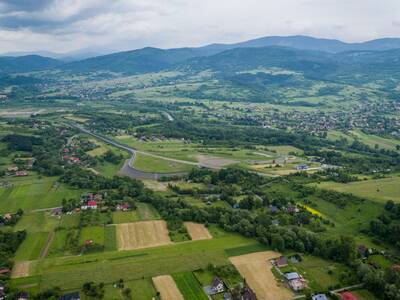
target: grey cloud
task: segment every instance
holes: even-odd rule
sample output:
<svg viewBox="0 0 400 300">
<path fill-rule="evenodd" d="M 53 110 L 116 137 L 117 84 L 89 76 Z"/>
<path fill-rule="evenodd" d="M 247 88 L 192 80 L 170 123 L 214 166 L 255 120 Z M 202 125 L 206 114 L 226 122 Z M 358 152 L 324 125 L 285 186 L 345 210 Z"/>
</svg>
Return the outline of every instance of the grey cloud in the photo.
<svg viewBox="0 0 400 300">
<path fill-rule="evenodd" d="M 198 46 L 215 42 L 223 42 L 227 43 L 269 35 L 289 35 L 302 34 L 320 37 L 335 38 L 347 41 L 359 41 L 387 36 L 399 36 L 400 0 L 384 0 L 379 2 L 375 0 L 289 0 L 175 0 L 0 0 L 0 52 L 17 51 L 44 50 L 60 52 L 73 51 L 83 48 L 125 50 L 148 46 L 163 47 Z"/>
</svg>

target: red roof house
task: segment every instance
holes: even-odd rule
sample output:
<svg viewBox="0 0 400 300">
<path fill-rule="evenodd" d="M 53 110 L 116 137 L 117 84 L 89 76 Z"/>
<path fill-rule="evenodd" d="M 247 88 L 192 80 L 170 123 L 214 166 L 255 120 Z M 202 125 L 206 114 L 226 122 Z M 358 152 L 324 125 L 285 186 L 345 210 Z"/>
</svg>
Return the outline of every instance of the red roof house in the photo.
<svg viewBox="0 0 400 300">
<path fill-rule="evenodd" d="M 341 299 L 344 300 L 358 300 L 358 299 L 355 295 L 350 292 L 345 292 L 341 294 Z"/>
<path fill-rule="evenodd" d="M 90 208 L 97 208 L 97 202 L 93 200 L 89 200 L 91 201 L 88 201 L 87 206 Z"/>
</svg>

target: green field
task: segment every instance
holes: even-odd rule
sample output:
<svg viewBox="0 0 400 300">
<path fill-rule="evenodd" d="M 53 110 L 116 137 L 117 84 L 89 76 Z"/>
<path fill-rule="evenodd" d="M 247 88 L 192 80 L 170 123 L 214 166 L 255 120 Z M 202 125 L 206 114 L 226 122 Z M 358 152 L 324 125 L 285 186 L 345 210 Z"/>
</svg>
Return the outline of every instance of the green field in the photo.
<svg viewBox="0 0 400 300">
<path fill-rule="evenodd" d="M 140 220 L 139 214 L 137 210 L 133 210 L 135 211 L 129 211 L 125 212 L 121 211 L 117 211 L 112 213 L 112 219 L 114 224 L 128 223 L 137 221 L 141 221 Z"/>
<path fill-rule="evenodd" d="M 88 227 L 83 227 L 80 232 L 80 244 L 84 246 L 85 241 L 88 240 L 92 240 L 94 244 L 103 245 L 104 245 L 105 234 L 104 231 L 104 227 L 100 226 L 90 226 Z"/>
<path fill-rule="evenodd" d="M 66 243 L 67 237 L 67 230 L 56 230 L 55 233 L 54 237 L 49 249 L 48 255 L 47 257 L 59 256 L 63 255 L 65 250 L 64 248 Z"/>
<path fill-rule="evenodd" d="M 117 250 L 116 230 L 115 226 L 109 225 L 111 226 L 106 226 L 104 229 L 104 247 L 105 251 L 113 251 Z"/>
<path fill-rule="evenodd" d="M 149 204 L 145 203 L 138 203 L 136 204 L 137 208 L 135 209 L 136 210 L 123 212 L 124 211 L 117 211 L 112 213 L 112 219 L 114 224 L 129 223 L 139 221 L 153 220 L 157 220 L 161 218 L 157 211 L 154 208 L 154 207 Z"/>
<path fill-rule="evenodd" d="M 44 231 L 49 232 L 53 230 L 58 226 L 60 221 L 57 217 L 52 216 L 48 213 L 42 212 L 37 212 L 35 213 L 31 213 L 23 215 L 14 228 L 15 231 L 24 230 L 28 232 L 39 232 Z"/>
<path fill-rule="evenodd" d="M 377 300 L 377 299 L 372 293 L 367 290 L 356 290 L 351 292 L 356 296 L 358 300 Z"/>
<path fill-rule="evenodd" d="M 15 260 L 18 261 L 33 260 L 38 259 L 40 255 L 42 250 L 44 247 L 48 237 L 48 233 L 46 232 L 37 232 L 33 233 L 28 233 L 27 237 L 26 238 L 18 249 L 15 255 Z"/>
<path fill-rule="evenodd" d="M 400 145 L 400 141 L 392 138 L 386 138 L 374 135 L 366 134 L 359 130 L 355 130 L 345 133 L 338 131 L 333 130 L 328 132 L 328 139 L 333 140 L 346 139 L 350 143 L 357 140 L 373 148 L 377 145 L 382 149 L 392 150 L 396 150 L 396 145 Z"/>
<path fill-rule="evenodd" d="M 131 289 L 132 295 L 132 300 L 150 300 L 156 296 L 156 292 L 152 283 L 150 279 L 139 279 L 141 280 L 124 281 L 124 287 Z M 113 283 L 105 285 L 105 290 L 104 299 L 127 300 L 123 297 L 121 289 L 113 287 Z M 84 296 L 80 299 L 90 299 L 84 297 Z"/>
<path fill-rule="evenodd" d="M 136 169 L 147 172 L 171 173 L 178 172 L 183 172 L 190 171 L 194 166 L 167 160 L 146 155 L 137 152 L 136 158 L 133 165 Z"/>
<path fill-rule="evenodd" d="M 75 214 L 77 213 L 69 215 L 63 214 L 61 219 L 60 226 L 66 228 L 71 228 L 78 227 L 80 218 L 79 214 Z"/>
<path fill-rule="evenodd" d="M 327 231 L 320 234 L 332 237 L 342 235 L 353 235 L 355 238 L 357 243 L 360 243 L 371 246 L 377 246 L 371 244 L 371 239 L 367 236 L 360 233 L 360 230 L 368 228 L 369 221 L 376 218 L 382 213 L 384 209 L 382 204 L 374 201 L 366 200 L 362 203 L 348 203 L 344 208 L 340 208 L 334 204 L 317 198 L 311 197 L 313 204 L 306 205 L 321 213 L 329 220 L 334 223 L 335 227 L 328 226 L 326 227 Z"/>
<path fill-rule="evenodd" d="M 299 263 L 295 264 L 291 264 L 290 267 L 293 271 L 297 271 L 304 275 L 307 280 L 310 287 L 314 290 L 319 291 L 326 290 L 340 284 L 340 277 L 342 272 L 349 269 L 343 265 L 312 256 L 307 255 L 302 257 L 303 260 Z"/>
<path fill-rule="evenodd" d="M 331 189 L 335 190 L 339 192 L 345 192 L 354 194 L 354 195 L 370 199 L 376 201 L 384 203 L 389 200 L 400 202 L 400 195 L 399 191 L 400 183 L 400 176 L 396 176 L 398 177 L 394 177 L 372 180 L 366 180 L 354 182 L 346 183 L 347 184 L 332 182 L 322 182 L 317 186 L 324 189 Z"/>
<path fill-rule="evenodd" d="M 207 300 L 208 298 L 202 289 L 192 272 L 185 272 L 183 273 L 177 273 L 172 275 L 173 278 L 176 284 L 183 296 L 185 300 Z"/>
<path fill-rule="evenodd" d="M 204 268 L 210 263 L 218 265 L 224 265 L 229 263 L 224 249 L 256 244 L 254 240 L 242 237 L 235 234 L 225 234 L 224 236 L 210 240 L 195 241 L 153 248 L 130 251 L 112 252 L 104 252 L 79 256 L 47 258 L 34 264 L 33 270 L 31 276 L 40 275 L 40 286 L 42 290 L 54 286 L 59 286 L 64 290 L 69 290 L 79 288 L 85 281 L 91 281 L 111 283 L 122 277 L 125 280 L 134 280 L 151 277 L 164 274 L 170 274 L 178 272 L 189 272 L 200 268 Z"/>
<path fill-rule="evenodd" d="M 80 190 L 72 189 L 62 184 L 55 184 L 58 178 L 50 177 L 43 177 L 41 178 L 35 175 L 21 178 L 12 178 L 8 181 L 13 184 L 13 188 L 0 188 L 0 213 L 14 212 L 21 208 L 26 212 L 36 209 L 56 207 L 61 205 L 61 202 L 63 198 L 69 199 L 78 197 L 81 192 Z"/>
</svg>

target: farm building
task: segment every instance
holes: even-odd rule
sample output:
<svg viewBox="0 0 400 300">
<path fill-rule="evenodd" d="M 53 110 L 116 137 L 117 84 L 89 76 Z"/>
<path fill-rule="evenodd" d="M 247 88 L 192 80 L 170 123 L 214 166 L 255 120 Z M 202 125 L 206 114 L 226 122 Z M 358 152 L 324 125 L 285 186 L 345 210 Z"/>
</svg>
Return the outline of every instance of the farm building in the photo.
<svg viewBox="0 0 400 300">
<path fill-rule="evenodd" d="M 316 294 L 318 295 L 313 295 L 312 298 L 312 300 L 328 300 L 327 296 L 324 294 Z"/>
<path fill-rule="evenodd" d="M 294 279 L 289 281 L 289 286 L 295 291 L 299 291 L 304 289 L 305 288 L 305 284 L 303 280 L 301 279 Z"/>
<path fill-rule="evenodd" d="M 219 278 L 218 277 L 214 277 L 213 281 L 212 279 L 211 287 L 215 294 L 224 292 L 225 288 L 224 282 Z"/>
<path fill-rule="evenodd" d="M 282 256 L 277 259 L 275 261 L 276 266 L 280 268 L 280 267 L 284 267 L 288 265 L 288 263 L 286 257 Z"/>
<path fill-rule="evenodd" d="M 28 176 L 28 172 L 24 170 L 19 171 L 15 172 L 15 176 L 19 177 Z"/>
<path fill-rule="evenodd" d="M 341 299 L 344 300 L 358 300 L 358 299 L 355 295 L 350 292 L 343 292 L 341 295 Z"/>
<path fill-rule="evenodd" d="M 298 165 L 294 168 L 297 170 L 308 170 L 309 166 L 305 164 L 301 164 L 299 165 Z"/>
<path fill-rule="evenodd" d="M 19 292 L 17 295 L 16 299 L 19 300 L 28 300 L 29 298 L 29 294 L 26 292 Z"/>
<path fill-rule="evenodd" d="M 240 300 L 257 300 L 256 294 L 248 287 L 245 287 L 242 292 L 243 292 Z"/>
<path fill-rule="evenodd" d="M 89 200 L 87 203 L 82 205 L 81 208 L 82 210 L 93 209 L 97 209 L 98 206 L 96 201 L 94 200 Z"/>
<path fill-rule="evenodd" d="M 295 291 L 299 291 L 305 288 L 305 280 L 296 272 L 292 272 L 290 273 L 286 273 L 285 276 L 288 281 L 290 287 Z"/>
</svg>

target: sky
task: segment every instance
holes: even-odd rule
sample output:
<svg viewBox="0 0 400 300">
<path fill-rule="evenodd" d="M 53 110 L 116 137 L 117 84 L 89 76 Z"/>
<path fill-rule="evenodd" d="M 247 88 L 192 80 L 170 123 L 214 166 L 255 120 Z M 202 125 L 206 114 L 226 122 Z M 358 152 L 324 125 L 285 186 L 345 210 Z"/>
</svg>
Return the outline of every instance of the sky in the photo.
<svg viewBox="0 0 400 300">
<path fill-rule="evenodd" d="M 317 37 L 334 38 L 349 42 L 363 41 L 383 37 L 400 37 L 400 0 L 216 0 L 0 0 L 0 53 L 17 52 L 48 51 L 62 53 L 77 51 L 106 52 L 135 49 L 150 46 L 164 48 L 171 48 L 187 46 L 200 46 L 212 43 L 232 43 L 263 36 L 282 35 L 308 35 Z"/>
</svg>

